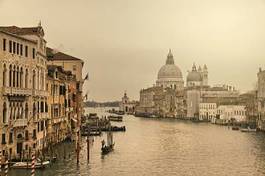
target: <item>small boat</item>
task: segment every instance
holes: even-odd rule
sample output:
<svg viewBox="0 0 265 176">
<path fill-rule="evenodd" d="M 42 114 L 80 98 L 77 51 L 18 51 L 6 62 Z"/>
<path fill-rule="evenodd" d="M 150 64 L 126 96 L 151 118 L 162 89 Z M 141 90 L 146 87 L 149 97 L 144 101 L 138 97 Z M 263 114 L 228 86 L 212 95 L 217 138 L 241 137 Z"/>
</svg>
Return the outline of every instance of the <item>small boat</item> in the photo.
<svg viewBox="0 0 265 176">
<path fill-rule="evenodd" d="M 11 168 L 18 169 L 31 169 L 31 162 L 17 162 L 11 166 Z M 50 164 L 50 161 L 43 161 L 42 163 L 38 160 L 36 164 L 35 165 L 35 169 L 39 169 L 46 168 L 44 167 Z"/>
<path fill-rule="evenodd" d="M 239 130 L 239 127 L 238 126 L 234 126 L 233 125 L 232 130 Z"/>
<path fill-rule="evenodd" d="M 242 127 L 241 132 L 256 132 L 256 129 L 252 129 L 249 127 L 247 128 L 243 128 Z"/>
<path fill-rule="evenodd" d="M 122 122 L 123 118 L 122 116 L 108 116 L 108 119 L 111 121 Z"/>
<path fill-rule="evenodd" d="M 100 136 L 101 135 L 101 131 L 90 131 L 89 133 L 86 131 L 81 131 L 81 135 L 84 136 L 89 136 L 87 135 L 92 136 Z"/>
<path fill-rule="evenodd" d="M 109 146 L 105 146 L 101 148 L 102 154 L 103 155 L 105 155 L 114 150 L 114 146 L 115 144 L 116 143 L 112 144 Z"/>
<path fill-rule="evenodd" d="M 107 145 L 105 145 L 105 141 L 103 139 L 102 144 L 101 151 L 102 155 L 105 155 L 114 150 L 114 147 L 115 143 L 113 143 L 113 136 L 111 130 L 110 132 L 110 127 L 109 130 L 107 134 Z"/>
</svg>

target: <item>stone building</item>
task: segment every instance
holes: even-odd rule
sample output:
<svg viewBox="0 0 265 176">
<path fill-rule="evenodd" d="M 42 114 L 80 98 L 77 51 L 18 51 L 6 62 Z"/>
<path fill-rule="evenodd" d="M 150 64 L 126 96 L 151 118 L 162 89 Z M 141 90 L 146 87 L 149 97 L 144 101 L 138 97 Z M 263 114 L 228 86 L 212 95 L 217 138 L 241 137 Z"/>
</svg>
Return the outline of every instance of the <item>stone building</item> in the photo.
<svg viewBox="0 0 265 176">
<path fill-rule="evenodd" d="M 1 87 L 0 94 L 0 110 L 1 114 L 0 117 L 1 149 L 3 155 L 8 155 L 9 158 L 18 158 L 22 156 L 22 153 L 28 152 L 30 149 L 35 150 L 41 150 L 45 145 L 44 140 L 46 135 L 47 113 L 47 98 L 48 94 L 46 90 L 46 75 L 47 71 L 46 66 L 47 62 L 46 53 L 46 42 L 44 38 L 44 31 L 40 24 L 36 27 L 20 27 L 14 26 L 0 27 L 0 71 L 1 69 L 0 80 Z"/>
<path fill-rule="evenodd" d="M 122 101 L 121 101 L 119 106 L 119 110 L 124 112 L 126 114 L 133 114 L 135 113 L 136 101 L 130 101 L 129 97 L 128 97 L 126 92 L 125 91 L 123 98 L 122 96 Z"/>
<path fill-rule="evenodd" d="M 203 87 L 205 88 L 199 87 L 191 87 L 186 89 L 187 101 L 187 118 L 199 118 L 199 113 L 200 103 L 215 103 L 218 105 L 216 106 L 227 104 L 233 104 L 238 102 L 239 95 L 239 91 L 237 91 L 234 87 L 225 85 L 216 85 L 218 86 L 210 87 Z"/>
<path fill-rule="evenodd" d="M 49 116 L 48 128 L 47 133 L 47 137 L 50 142 L 54 144 L 62 141 L 72 134 L 71 121 L 76 113 L 76 102 L 75 98 L 76 90 L 76 80 L 74 75 L 69 71 L 64 71 L 62 67 L 52 65 L 48 65 L 47 89 L 49 92 L 48 102 Z"/>
<path fill-rule="evenodd" d="M 74 115 L 72 119 L 71 117 L 71 125 L 72 133 L 76 133 L 76 140 L 79 136 L 79 139 L 81 134 L 80 131 L 81 121 L 81 117 L 83 113 L 83 97 L 82 92 L 83 88 L 83 84 L 86 78 L 84 79 L 83 80 L 82 73 L 82 69 L 84 64 L 83 60 L 65 53 L 57 51 L 51 48 L 47 48 L 47 52 L 48 64 L 50 65 L 54 65 L 59 66 L 65 71 L 70 71 L 73 76 L 74 74 L 75 78 L 75 95 L 74 93 L 75 99 L 75 105 L 76 109 L 74 110 L 75 114 Z"/>
<path fill-rule="evenodd" d="M 258 113 L 257 128 L 261 130 L 265 131 L 265 70 L 263 70 L 260 68 L 258 73 L 257 74 L 258 79 L 257 94 L 257 101 Z"/>
<path fill-rule="evenodd" d="M 139 105 L 136 109 L 136 115 L 150 116 L 171 117 L 183 117 L 185 112 L 184 103 L 185 105 L 184 96 L 184 83 L 181 71 L 177 65 L 175 65 L 173 55 L 170 49 L 166 60 L 166 64 L 161 67 L 158 73 L 157 81 L 155 86 L 140 90 L 140 98 Z"/>
<path fill-rule="evenodd" d="M 146 89 L 142 89 L 140 92 L 140 97 L 139 106 L 136 107 L 136 115 L 141 116 L 146 116 L 157 115 L 159 112 L 159 106 L 158 101 L 161 96 L 161 95 L 163 92 L 163 87 L 159 87 L 161 86 L 157 87 L 151 87 Z"/>
<path fill-rule="evenodd" d="M 213 121 L 214 118 L 216 118 L 217 110 L 217 104 L 215 103 L 200 103 L 199 106 L 199 119 L 205 121 Z"/>
<path fill-rule="evenodd" d="M 217 109 L 217 114 L 218 118 L 224 121 L 225 122 L 229 122 L 234 121 L 239 122 L 246 121 L 246 110 L 245 106 L 241 105 L 219 105 Z"/>
</svg>

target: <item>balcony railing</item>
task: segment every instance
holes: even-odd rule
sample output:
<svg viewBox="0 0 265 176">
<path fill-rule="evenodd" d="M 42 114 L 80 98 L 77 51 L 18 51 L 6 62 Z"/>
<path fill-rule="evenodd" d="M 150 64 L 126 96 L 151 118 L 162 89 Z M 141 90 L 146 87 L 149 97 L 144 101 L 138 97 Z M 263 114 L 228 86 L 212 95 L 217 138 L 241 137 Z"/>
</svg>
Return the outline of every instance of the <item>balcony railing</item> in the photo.
<svg viewBox="0 0 265 176">
<path fill-rule="evenodd" d="M 40 90 L 34 90 L 36 89 L 32 90 L 32 95 L 36 96 L 45 97 L 49 96 L 49 95 L 48 91 Z"/>
<path fill-rule="evenodd" d="M 32 91 L 31 93 L 31 89 L 22 88 L 12 87 L 3 87 L 2 90 L 4 95 L 14 95 L 12 94 L 21 95 L 31 95 Z"/>
<path fill-rule="evenodd" d="M 13 126 L 16 127 L 20 127 L 27 126 L 27 119 L 16 119 L 16 121 L 15 121 Z"/>
</svg>

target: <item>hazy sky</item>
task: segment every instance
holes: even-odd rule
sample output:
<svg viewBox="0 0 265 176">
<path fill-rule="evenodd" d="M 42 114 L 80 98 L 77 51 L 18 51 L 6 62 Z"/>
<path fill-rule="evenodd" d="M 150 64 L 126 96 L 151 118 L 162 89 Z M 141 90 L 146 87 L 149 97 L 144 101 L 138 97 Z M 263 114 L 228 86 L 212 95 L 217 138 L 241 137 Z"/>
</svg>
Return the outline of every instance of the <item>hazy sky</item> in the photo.
<svg viewBox="0 0 265 176">
<path fill-rule="evenodd" d="M 22 0 L 0 0 L 0 25 L 36 26 L 40 19 L 45 32 L 45 37 L 49 46 L 56 48 L 66 53 L 82 58 L 85 62 L 84 73 L 88 71 L 91 79 L 85 84 L 85 91 L 89 90 L 89 98 L 100 101 L 111 100 L 119 100 L 123 94 L 125 89 L 132 99 L 139 99 L 139 89 L 148 87 L 155 83 L 158 70 L 165 62 L 168 49 L 172 49 L 176 63 L 181 69 L 186 81 L 187 70 L 191 69 L 193 62 L 197 64 L 207 64 L 209 71 L 209 81 L 210 85 L 222 83 L 235 85 L 240 91 L 246 91 L 252 89 L 256 80 L 256 75 L 259 67 L 265 67 L 265 0 Z"/>
</svg>

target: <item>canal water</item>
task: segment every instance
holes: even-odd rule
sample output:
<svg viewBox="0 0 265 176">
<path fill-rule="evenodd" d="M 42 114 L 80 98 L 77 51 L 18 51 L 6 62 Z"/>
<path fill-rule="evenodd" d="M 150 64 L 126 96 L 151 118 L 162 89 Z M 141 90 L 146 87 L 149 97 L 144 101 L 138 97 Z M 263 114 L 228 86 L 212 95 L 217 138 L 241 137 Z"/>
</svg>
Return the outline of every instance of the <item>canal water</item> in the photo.
<svg viewBox="0 0 265 176">
<path fill-rule="evenodd" d="M 90 157 L 90 163 L 87 162 L 87 154 L 85 138 L 82 141 L 82 148 L 80 162 L 79 166 L 76 165 L 76 158 L 74 152 L 74 146 L 70 144 L 61 144 L 58 149 L 59 160 L 49 168 L 42 171 L 37 171 L 36 175 L 41 176 L 76 176 L 78 175 L 85 176 L 89 175 L 94 176 L 165 176 L 173 175 L 194 176 L 248 176 L 252 175 L 254 176 L 265 175 L 265 135 L 262 133 L 245 133 L 238 131 L 233 131 L 227 127 L 220 126 L 204 123 L 195 123 L 177 120 L 140 118 L 129 115 L 124 117 L 124 122 L 120 123 L 113 123 L 116 125 L 126 125 L 127 131 L 114 133 L 115 149 L 112 153 L 102 158 L 100 148 L 102 139 L 106 139 L 106 135 L 94 138 L 94 142 L 91 146 Z M 16 176 L 29 176 L 31 171 L 17 170 L 11 170 L 9 175 Z M 107 115 L 104 108 L 88 108 L 85 112 L 96 112 L 100 115 Z M 63 154 L 65 150 L 68 156 L 63 160 Z"/>
</svg>

